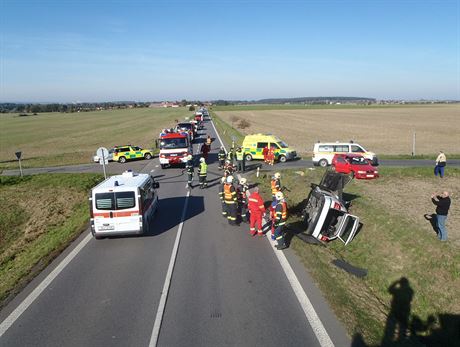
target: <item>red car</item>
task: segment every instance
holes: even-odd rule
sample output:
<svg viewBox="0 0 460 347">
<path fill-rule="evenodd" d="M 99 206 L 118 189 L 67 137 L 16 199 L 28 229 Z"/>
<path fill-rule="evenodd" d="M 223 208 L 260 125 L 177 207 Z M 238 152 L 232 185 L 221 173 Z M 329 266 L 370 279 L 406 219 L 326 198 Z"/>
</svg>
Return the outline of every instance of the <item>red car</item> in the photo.
<svg viewBox="0 0 460 347">
<path fill-rule="evenodd" d="M 375 167 L 370 164 L 368 160 L 361 155 L 357 154 L 337 154 L 333 156 L 332 165 L 336 172 L 347 174 L 351 174 L 354 178 L 361 179 L 374 179 L 379 177 L 378 172 Z"/>
</svg>

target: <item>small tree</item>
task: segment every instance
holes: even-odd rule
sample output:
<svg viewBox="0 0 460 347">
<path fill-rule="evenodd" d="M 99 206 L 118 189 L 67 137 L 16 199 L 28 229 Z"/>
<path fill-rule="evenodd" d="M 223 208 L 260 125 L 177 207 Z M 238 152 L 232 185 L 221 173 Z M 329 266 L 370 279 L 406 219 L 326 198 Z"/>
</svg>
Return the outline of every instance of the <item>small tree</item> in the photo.
<svg viewBox="0 0 460 347">
<path fill-rule="evenodd" d="M 230 120 L 232 124 L 232 128 L 234 127 L 234 123 L 238 122 L 239 120 L 240 122 L 240 118 L 234 115 L 232 115 L 231 117 L 230 115 Z"/>
<path fill-rule="evenodd" d="M 189 107 L 189 111 L 195 111 L 195 107 L 196 106 L 192 105 Z"/>
<path fill-rule="evenodd" d="M 251 126 L 251 124 L 248 120 L 244 119 L 241 119 L 237 125 L 238 128 L 241 129 L 245 129 Z"/>
</svg>

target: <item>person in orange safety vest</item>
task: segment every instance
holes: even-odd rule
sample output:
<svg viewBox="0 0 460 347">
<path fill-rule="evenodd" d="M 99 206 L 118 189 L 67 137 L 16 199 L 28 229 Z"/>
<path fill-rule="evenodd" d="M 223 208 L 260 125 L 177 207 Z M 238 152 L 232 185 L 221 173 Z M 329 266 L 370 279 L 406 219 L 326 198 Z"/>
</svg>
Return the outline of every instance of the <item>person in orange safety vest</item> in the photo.
<svg viewBox="0 0 460 347">
<path fill-rule="evenodd" d="M 230 225 L 237 225 L 237 216 L 238 206 L 236 189 L 233 185 L 233 176 L 229 175 L 226 179 L 226 183 L 224 185 L 224 201 L 226 205 L 227 219 Z"/>
<path fill-rule="evenodd" d="M 272 200 L 275 201 L 276 199 L 275 195 L 276 195 L 277 192 L 281 191 L 281 183 L 280 181 L 281 175 L 278 171 L 277 173 L 275 173 L 271 180 L 271 186 Z"/>
<path fill-rule="evenodd" d="M 282 192 L 277 192 L 276 195 L 277 204 L 275 208 L 275 219 L 274 223 L 275 231 L 275 238 L 277 242 L 276 249 L 281 250 L 287 248 L 284 237 L 284 230 L 287 219 L 287 205 Z"/>
</svg>

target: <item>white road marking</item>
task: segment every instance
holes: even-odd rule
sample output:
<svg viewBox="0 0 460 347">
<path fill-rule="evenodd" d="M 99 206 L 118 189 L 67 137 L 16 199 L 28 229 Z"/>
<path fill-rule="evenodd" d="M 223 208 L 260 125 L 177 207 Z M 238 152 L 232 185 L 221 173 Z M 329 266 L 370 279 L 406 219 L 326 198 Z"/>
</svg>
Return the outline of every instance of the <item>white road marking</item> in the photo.
<svg viewBox="0 0 460 347">
<path fill-rule="evenodd" d="M 92 235 L 89 232 L 86 237 L 71 251 L 51 273 L 28 295 L 21 303 L 0 325 L 0 339 L 5 333 L 25 311 L 49 285 L 64 269 L 74 258 L 87 243 L 92 239 Z"/>
<path fill-rule="evenodd" d="M 221 147 L 222 145 L 226 151 L 227 151 L 226 147 L 223 142 L 215 126 L 213 121 L 212 121 L 210 117 L 210 121 L 218 138 L 220 143 L 221 143 Z"/>
<path fill-rule="evenodd" d="M 175 263 L 177 255 L 184 222 L 188 204 L 188 199 L 190 195 L 190 191 L 188 191 L 186 197 L 180 223 L 176 237 L 168 268 L 164 284 L 159 303 L 155 320 L 149 345 L 149 347 L 155 347 L 158 342 L 159 334 L 165 309 L 166 302 L 168 295 Z"/>
<path fill-rule="evenodd" d="M 159 167 L 159 165 L 155 165 L 155 167 Z"/>
<path fill-rule="evenodd" d="M 307 295 L 303 289 L 298 279 L 283 252 L 273 248 L 274 251 L 297 298 L 313 331 L 322 347 L 333 347 L 334 345 Z M 274 247 L 276 242 L 267 237 L 268 242 Z"/>
<path fill-rule="evenodd" d="M 309 323 L 319 342 L 322 347 L 333 347 L 334 345 L 321 321 L 303 288 L 283 252 L 272 247 L 283 270 L 301 306 Z M 212 121 L 210 121 L 222 146 L 225 147 Z M 275 246 L 275 241 L 271 241 L 270 237 L 266 237 L 271 246 Z"/>
</svg>

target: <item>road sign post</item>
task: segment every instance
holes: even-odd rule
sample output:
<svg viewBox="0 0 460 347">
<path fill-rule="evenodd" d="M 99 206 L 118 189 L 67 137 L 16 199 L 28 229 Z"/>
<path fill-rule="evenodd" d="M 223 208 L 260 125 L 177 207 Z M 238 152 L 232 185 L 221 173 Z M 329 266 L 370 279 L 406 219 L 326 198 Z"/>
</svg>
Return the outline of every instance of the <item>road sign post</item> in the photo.
<svg viewBox="0 0 460 347">
<path fill-rule="evenodd" d="M 101 147 L 97 150 L 96 154 L 99 158 L 99 162 L 103 167 L 104 177 L 106 180 L 107 176 L 106 171 L 106 166 L 104 165 L 108 164 L 108 155 L 109 155 L 108 151 L 105 147 Z"/>
<path fill-rule="evenodd" d="M 19 163 L 20 175 L 22 177 L 23 177 L 23 173 L 22 169 L 21 160 L 22 152 L 20 151 L 16 152 L 15 153 L 16 157 L 17 157 Z"/>
</svg>

